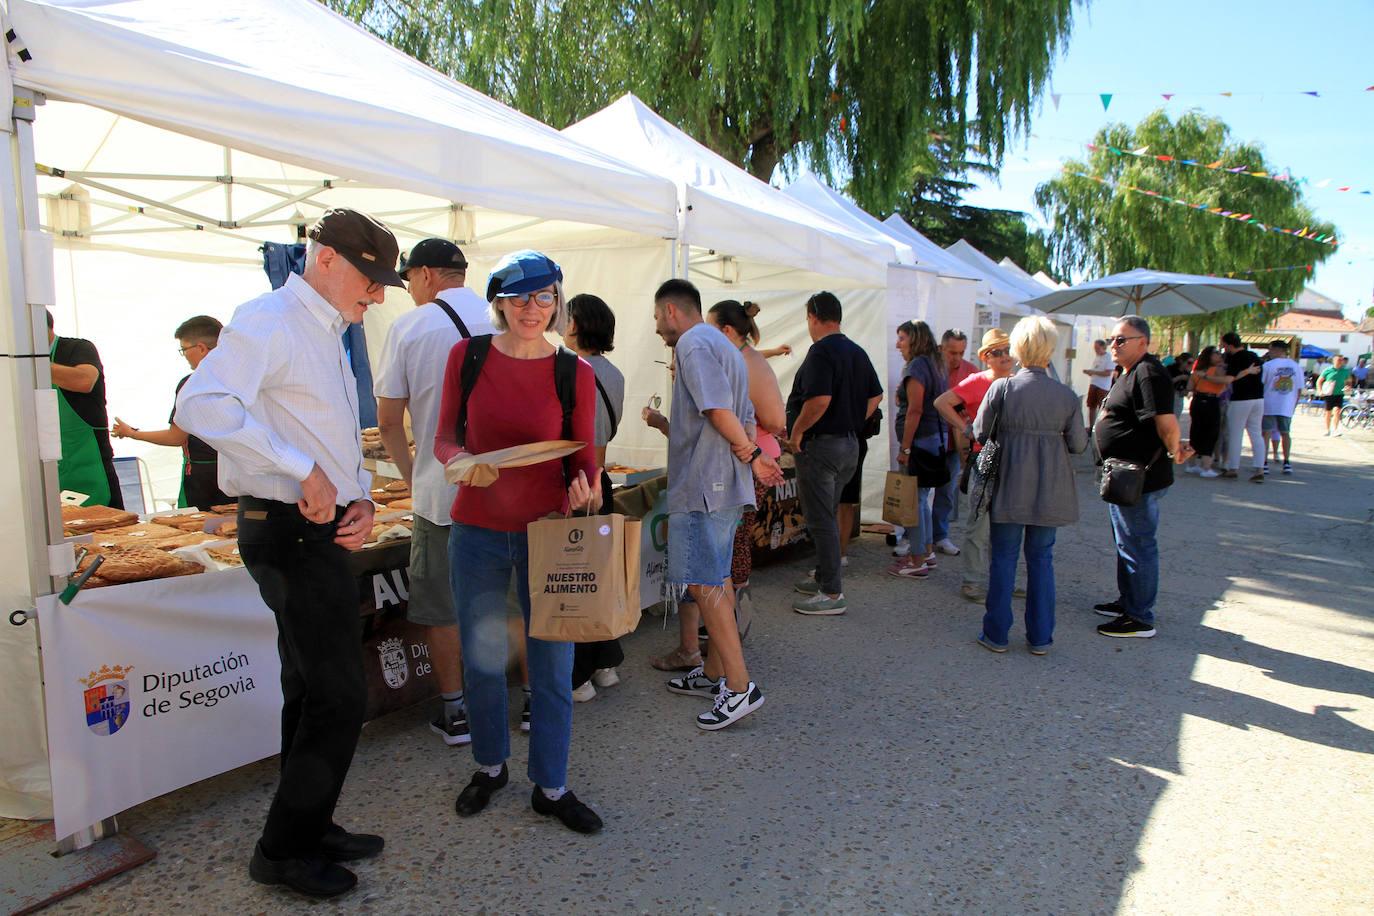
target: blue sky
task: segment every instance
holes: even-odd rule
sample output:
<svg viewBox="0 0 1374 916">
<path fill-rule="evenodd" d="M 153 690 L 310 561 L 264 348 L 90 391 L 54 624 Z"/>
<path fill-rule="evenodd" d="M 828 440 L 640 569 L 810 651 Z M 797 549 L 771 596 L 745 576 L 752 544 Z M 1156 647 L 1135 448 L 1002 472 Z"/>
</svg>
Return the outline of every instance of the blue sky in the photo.
<svg viewBox="0 0 1374 916">
<path fill-rule="evenodd" d="M 1329 0 L 1319 3 L 1152 0 L 1095 0 L 1088 8 L 1076 7 L 1073 33 L 1053 71 L 1052 87 L 1063 96 L 1057 111 L 1048 93 L 1032 122 L 1031 137 L 1018 140 L 1007 152 L 999 182 L 987 181 L 965 197 L 969 204 L 1027 211 L 1038 220 L 1033 198 L 1034 187 L 1059 173 L 1063 159 L 1084 155 L 1083 147 L 1100 127 L 1113 122 L 1133 124 L 1161 105 L 1174 117 L 1193 108 L 1226 121 L 1236 139 L 1259 143 L 1270 162 L 1314 183 L 1332 177 L 1329 189 L 1307 189 L 1307 201 L 1321 217 L 1334 222 L 1344 243 L 1324 265 L 1318 266 L 1309 285 L 1344 303 L 1350 318 L 1370 307 L 1374 276 L 1374 195 L 1358 195 L 1358 190 L 1374 190 L 1374 91 L 1374 58 L 1368 46 L 1374 35 L 1374 0 Z M 1259 179 L 1236 177 L 1228 206 L 1244 209 L 1246 187 Z M 1311 243 L 1294 240 L 1296 264 Z M 1115 93 L 1106 113 L 1098 93 Z M 1350 193 L 1335 192 L 1338 185 L 1354 185 Z M 1320 99 L 1298 94 L 1309 90 L 1321 92 Z M 1196 219 L 1219 219 L 1199 212 Z M 1161 93 L 1177 93 L 1168 103 Z"/>
</svg>

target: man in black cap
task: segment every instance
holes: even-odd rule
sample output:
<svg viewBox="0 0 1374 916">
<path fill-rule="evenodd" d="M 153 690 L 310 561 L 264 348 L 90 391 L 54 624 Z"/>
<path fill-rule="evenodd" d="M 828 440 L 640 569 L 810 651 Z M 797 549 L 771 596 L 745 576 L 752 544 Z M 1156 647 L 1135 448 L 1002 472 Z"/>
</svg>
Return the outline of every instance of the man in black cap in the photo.
<svg viewBox="0 0 1374 916">
<path fill-rule="evenodd" d="M 414 511 L 407 616 L 411 622 L 424 627 L 443 703 L 443 711 L 430 726 L 449 746 L 469 744 L 471 739 L 463 695 L 463 676 L 459 635 L 449 576 L 448 540 L 457 488 L 445 480 L 443 467 L 434 456 L 434 442 L 449 352 L 459 340 L 494 332 L 487 302 L 465 285 L 467 262 L 459 247 L 446 239 L 430 238 L 417 243 L 399 270 L 417 307 L 394 322 L 388 332 L 374 386 L 378 404 L 378 421 L 383 443 L 411 490 Z M 412 457 L 403 421 L 408 410 L 416 449 Z"/>
<path fill-rule="evenodd" d="M 328 209 L 310 231 L 304 276 L 290 276 L 284 286 L 242 305 L 178 396 L 175 424 L 219 451 L 222 490 L 238 498 L 239 554 L 277 620 L 283 696 L 281 776 L 267 820 L 249 866 L 250 877 L 263 884 L 283 884 L 310 896 L 327 897 L 351 890 L 357 877 L 337 862 L 377 855 L 383 847 L 382 837 L 349 833 L 333 822 L 333 812 L 349 768 L 363 720 L 366 700 L 357 587 L 347 561 L 348 551 L 360 547 L 372 528 L 371 476 L 362 466 L 356 381 L 341 339 L 347 324 L 360 322 L 369 306 L 383 301 L 385 285 L 403 286 L 395 267 L 399 249 L 392 233 L 377 220 L 349 209 Z"/>
</svg>

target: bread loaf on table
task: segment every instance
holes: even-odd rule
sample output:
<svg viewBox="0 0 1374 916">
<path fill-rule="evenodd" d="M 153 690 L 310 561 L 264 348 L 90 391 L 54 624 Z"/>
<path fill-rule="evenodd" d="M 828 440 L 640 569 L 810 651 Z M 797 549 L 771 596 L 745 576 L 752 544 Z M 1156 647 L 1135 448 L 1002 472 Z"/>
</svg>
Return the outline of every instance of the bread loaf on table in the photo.
<svg viewBox="0 0 1374 916">
<path fill-rule="evenodd" d="M 142 581 L 203 573 L 204 569 L 200 564 L 180 559 L 164 551 L 148 547 L 96 548 L 80 565 L 83 570 L 92 563 L 97 555 L 104 558 L 97 571 L 99 579 L 112 584 Z"/>
<path fill-rule="evenodd" d="M 125 526 L 138 522 L 138 516 L 134 513 L 102 506 L 69 506 L 65 505 L 61 507 L 64 530 L 68 536 L 81 534 L 104 529 Z"/>
</svg>

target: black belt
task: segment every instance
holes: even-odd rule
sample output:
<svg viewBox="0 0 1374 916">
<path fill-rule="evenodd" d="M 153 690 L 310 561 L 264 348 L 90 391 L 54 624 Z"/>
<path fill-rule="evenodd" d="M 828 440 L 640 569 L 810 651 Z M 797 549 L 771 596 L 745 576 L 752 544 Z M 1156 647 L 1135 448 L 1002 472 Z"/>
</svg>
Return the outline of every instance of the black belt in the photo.
<svg viewBox="0 0 1374 916">
<path fill-rule="evenodd" d="M 263 520 L 275 518 L 279 519 L 300 521 L 305 520 L 297 504 L 245 495 L 239 495 L 237 499 L 239 515 L 241 519 L 247 512 L 266 514 L 257 520 Z M 346 507 L 336 506 L 334 521 L 341 517 Z"/>
</svg>

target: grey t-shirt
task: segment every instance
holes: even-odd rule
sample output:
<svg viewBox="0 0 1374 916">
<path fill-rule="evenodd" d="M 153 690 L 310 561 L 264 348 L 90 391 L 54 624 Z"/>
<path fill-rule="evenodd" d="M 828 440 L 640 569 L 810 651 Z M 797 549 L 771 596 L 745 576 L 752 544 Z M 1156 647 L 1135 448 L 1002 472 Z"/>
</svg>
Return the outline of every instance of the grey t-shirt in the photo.
<svg viewBox="0 0 1374 916">
<path fill-rule="evenodd" d="M 717 328 L 703 322 L 684 332 L 675 345 L 676 370 L 670 418 L 668 512 L 713 511 L 753 505 L 754 497 L 751 467 L 735 458 L 727 441 L 713 427 L 703 411 L 714 409 L 731 409 L 746 428 L 755 422 L 749 395 L 748 371 L 742 355 Z"/>
<path fill-rule="evenodd" d="M 603 354 L 584 357 L 593 369 L 596 380 L 599 384 L 596 400 L 595 435 L 594 446 L 601 447 L 607 445 L 612 438 L 612 427 L 617 426 L 623 415 L 623 408 L 625 384 L 623 374 Z M 608 413 L 606 401 L 608 397 L 615 416 Z M 606 393 L 604 398 L 601 389 Z"/>
</svg>

